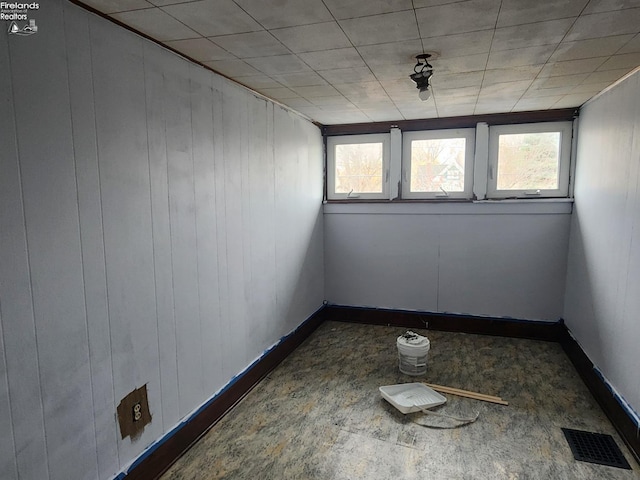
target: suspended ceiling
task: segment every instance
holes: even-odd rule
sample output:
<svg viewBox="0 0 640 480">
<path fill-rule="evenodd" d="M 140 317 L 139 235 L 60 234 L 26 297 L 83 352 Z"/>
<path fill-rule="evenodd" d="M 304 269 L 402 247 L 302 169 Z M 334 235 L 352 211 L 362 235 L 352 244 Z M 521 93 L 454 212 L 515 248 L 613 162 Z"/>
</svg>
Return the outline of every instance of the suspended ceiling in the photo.
<svg viewBox="0 0 640 480">
<path fill-rule="evenodd" d="M 402 120 L 577 107 L 640 65 L 640 0 L 561 0 L 540 2 L 528 0 L 209 0 L 190 1 L 160 0 L 81 0 L 85 4 L 232 79 L 290 107 L 324 125 Z M 424 103 L 418 99 L 415 85 L 410 79 L 416 55 L 423 52 L 435 52 L 432 97 Z"/>
</svg>

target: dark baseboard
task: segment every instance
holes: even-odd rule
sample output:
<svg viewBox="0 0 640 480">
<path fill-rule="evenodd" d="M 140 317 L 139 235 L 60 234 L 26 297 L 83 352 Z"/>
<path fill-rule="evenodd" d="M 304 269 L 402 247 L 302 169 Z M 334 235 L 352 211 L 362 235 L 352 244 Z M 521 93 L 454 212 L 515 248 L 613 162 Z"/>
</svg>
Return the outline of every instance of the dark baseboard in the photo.
<svg viewBox="0 0 640 480">
<path fill-rule="evenodd" d="M 529 321 L 455 314 L 430 313 L 399 310 L 329 305 L 325 309 L 325 319 L 330 320 L 345 322 L 395 326 L 407 328 L 426 328 L 433 330 L 490 335 L 558 342 L 563 338 L 563 334 L 566 330 L 562 320 L 555 322 Z"/>
<path fill-rule="evenodd" d="M 181 426 L 176 429 L 174 433 L 164 440 L 152 451 L 148 453 L 135 463 L 125 475 L 121 475 L 117 479 L 130 480 L 153 480 L 158 478 L 184 453 L 213 426 L 271 371 L 301 344 L 325 319 L 325 309 L 321 308 L 302 324 L 291 334 L 266 354 L 212 400 L 197 414 Z"/>
<path fill-rule="evenodd" d="M 564 350 L 585 384 L 624 441 L 637 462 L 640 463 L 640 443 L 639 428 L 606 383 L 601 375 L 581 347 L 566 329 L 560 342 Z"/>
</svg>

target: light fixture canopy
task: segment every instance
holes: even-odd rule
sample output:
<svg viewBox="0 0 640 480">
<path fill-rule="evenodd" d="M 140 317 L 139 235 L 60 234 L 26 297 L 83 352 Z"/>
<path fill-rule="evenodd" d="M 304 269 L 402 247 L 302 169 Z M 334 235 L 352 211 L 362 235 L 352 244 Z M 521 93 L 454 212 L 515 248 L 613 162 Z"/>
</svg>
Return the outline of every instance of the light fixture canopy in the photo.
<svg viewBox="0 0 640 480">
<path fill-rule="evenodd" d="M 424 53 L 416 56 L 417 63 L 414 67 L 414 73 L 409 76 L 415 82 L 419 92 L 419 97 L 423 102 L 429 99 L 431 95 L 429 88 L 429 81 L 433 73 L 433 67 L 428 62 L 428 60 L 431 56 L 431 54 Z"/>
</svg>

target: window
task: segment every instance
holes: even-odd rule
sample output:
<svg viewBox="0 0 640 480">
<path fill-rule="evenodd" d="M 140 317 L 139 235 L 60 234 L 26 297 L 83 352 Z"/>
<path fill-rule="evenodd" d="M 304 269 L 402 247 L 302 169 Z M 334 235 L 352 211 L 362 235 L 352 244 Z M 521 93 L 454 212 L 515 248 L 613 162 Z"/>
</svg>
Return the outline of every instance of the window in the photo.
<svg viewBox="0 0 640 480">
<path fill-rule="evenodd" d="M 554 122 L 548 123 L 495 126 L 489 128 L 489 166 L 487 192 L 489 198 L 558 197 L 565 197 L 568 193 L 568 184 L 572 126 L 572 122 Z"/>
<path fill-rule="evenodd" d="M 473 157 L 475 140 L 475 129 L 457 129 L 414 132 L 403 133 L 403 143 L 402 198 L 472 198 Z"/>
<path fill-rule="evenodd" d="M 346 199 L 350 198 L 369 199 L 388 199 L 390 142 L 390 134 L 375 134 L 373 135 L 353 135 L 338 137 L 329 137 L 327 141 L 327 157 L 328 171 L 327 182 L 329 199 Z"/>
<path fill-rule="evenodd" d="M 452 199 L 481 201 L 491 199 L 561 198 L 569 196 L 569 182 L 573 125 L 573 121 L 551 121 L 537 123 L 498 125 L 491 126 L 483 122 L 477 123 L 475 128 L 458 128 L 403 132 L 396 126 L 391 127 L 389 133 L 356 135 L 327 136 L 327 200 L 360 199 L 364 200 L 375 199 L 380 200 L 419 199 L 445 201 Z"/>
</svg>

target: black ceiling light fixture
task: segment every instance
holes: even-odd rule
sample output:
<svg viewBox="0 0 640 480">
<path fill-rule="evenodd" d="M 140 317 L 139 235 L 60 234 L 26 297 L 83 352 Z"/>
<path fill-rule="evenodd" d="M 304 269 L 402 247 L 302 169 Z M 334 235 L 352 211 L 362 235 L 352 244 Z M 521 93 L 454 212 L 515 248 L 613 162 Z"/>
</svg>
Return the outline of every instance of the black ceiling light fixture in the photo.
<svg viewBox="0 0 640 480">
<path fill-rule="evenodd" d="M 415 82 L 419 92 L 419 97 L 423 102 L 429 99 L 431 95 L 429 88 L 429 81 L 433 73 L 433 67 L 429 64 L 428 60 L 432 55 L 427 53 L 423 53 L 416 56 L 417 63 L 414 67 L 414 73 L 409 76 Z"/>
</svg>

